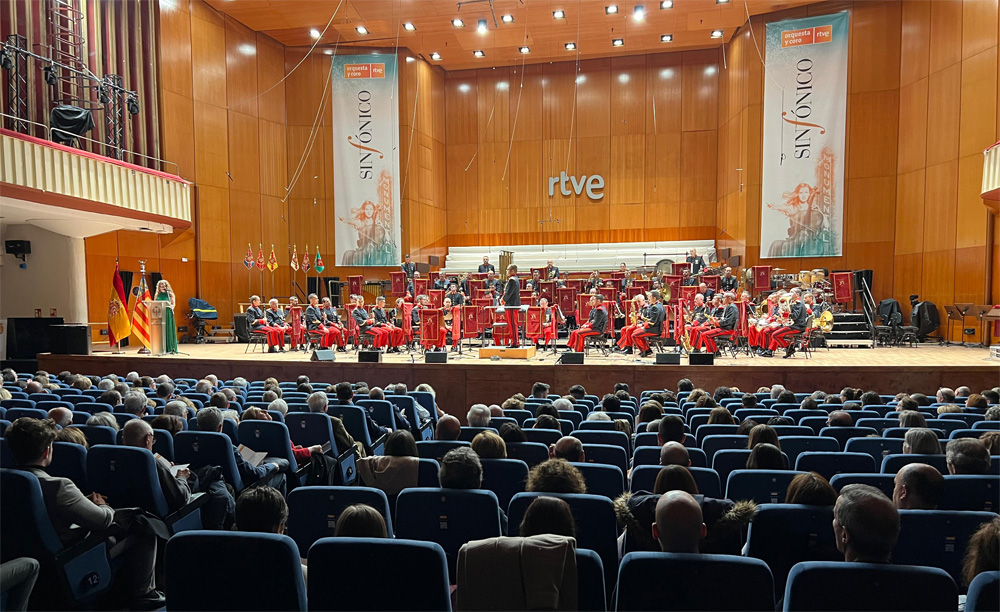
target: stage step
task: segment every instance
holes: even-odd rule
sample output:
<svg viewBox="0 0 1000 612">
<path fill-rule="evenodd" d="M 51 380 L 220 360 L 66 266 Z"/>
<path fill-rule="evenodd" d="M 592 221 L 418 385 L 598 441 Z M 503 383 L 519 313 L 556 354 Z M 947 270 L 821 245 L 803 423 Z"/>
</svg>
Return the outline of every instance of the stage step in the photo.
<svg viewBox="0 0 1000 612">
<path fill-rule="evenodd" d="M 866 320 L 864 313 L 845 312 L 843 313 L 835 313 L 832 331 L 825 334 L 826 343 L 827 347 L 874 347 L 871 329 Z"/>
</svg>

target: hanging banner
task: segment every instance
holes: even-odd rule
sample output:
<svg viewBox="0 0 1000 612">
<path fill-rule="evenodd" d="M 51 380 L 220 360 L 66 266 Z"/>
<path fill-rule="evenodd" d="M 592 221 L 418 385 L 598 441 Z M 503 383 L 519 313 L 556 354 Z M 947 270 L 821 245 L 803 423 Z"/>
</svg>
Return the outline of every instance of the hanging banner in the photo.
<svg viewBox="0 0 1000 612">
<path fill-rule="evenodd" d="M 765 77 L 761 235 L 761 257 L 829 257 L 842 255 L 848 50 L 848 13 L 843 13 L 770 23 L 766 31 L 766 73 Z"/>
<path fill-rule="evenodd" d="M 400 199 L 398 149 L 397 61 L 395 55 L 334 56 L 332 63 L 333 160 L 335 209 L 338 222 L 335 226 L 335 261 L 337 266 L 398 266 L 401 259 Z"/>
</svg>

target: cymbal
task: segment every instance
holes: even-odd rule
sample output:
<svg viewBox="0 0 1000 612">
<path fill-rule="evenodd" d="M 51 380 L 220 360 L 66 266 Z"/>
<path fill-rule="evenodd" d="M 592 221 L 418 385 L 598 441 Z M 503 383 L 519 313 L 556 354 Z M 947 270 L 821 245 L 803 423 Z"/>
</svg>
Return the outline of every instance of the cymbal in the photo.
<svg viewBox="0 0 1000 612">
<path fill-rule="evenodd" d="M 786 271 L 785 270 L 784 268 L 776 267 L 771 269 L 772 272 L 782 271 Z"/>
</svg>

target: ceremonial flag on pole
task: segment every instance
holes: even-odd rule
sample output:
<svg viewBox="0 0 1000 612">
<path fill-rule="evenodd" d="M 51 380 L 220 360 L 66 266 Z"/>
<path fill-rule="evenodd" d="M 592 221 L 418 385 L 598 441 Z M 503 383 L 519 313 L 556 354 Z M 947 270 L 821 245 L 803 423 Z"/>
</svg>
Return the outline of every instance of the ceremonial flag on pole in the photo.
<svg viewBox="0 0 1000 612">
<path fill-rule="evenodd" d="M 298 257 L 297 252 L 297 245 L 293 245 L 293 251 L 290 262 L 290 266 L 294 271 L 298 271 L 299 267 Z"/>
<path fill-rule="evenodd" d="M 273 273 L 278 267 L 278 263 L 274 249 L 274 245 L 272 243 L 272 248 L 268 260 L 267 267 L 269 271 Z"/>
<path fill-rule="evenodd" d="M 322 273 L 325 268 L 318 246 L 317 247 L 317 251 L 313 267 L 317 274 Z"/>
<path fill-rule="evenodd" d="M 114 346 L 122 339 L 128 337 L 131 331 L 131 326 L 128 315 L 127 300 L 119 272 L 117 260 L 113 278 L 113 286 L 109 306 L 108 317 L 110 345 Z"/>
<path fill-rule="evenodd" d="M 303 255 L 301 266 L 303 273 L 307 273 L 310 267 L 310 262 L 309 257 L 308 250 L 306 250 Z"/>
<path fill-rule="evenodd" d="M 145 275 L 141 274 L 140 279 L 140 283 L 135 294 L 136 296 L 132 314 L 132 333 L 136 336 L 146 349 L 150 349 L 150 314 L 146 302 L 152 299 L 146 282 Z"/>
<path fill-rule="evenodd" d="M 251 269 L 254 265 L 254 258 L 252 252 L 252 247 L 248 242 L 248 249 L 247 254 L 244 260 L 244 264 L 247 269 Z"/>
<path fill-rule="evenodd" d="M 265 267 L 265 261 L 263 252 L 261 244 L 259 248 L 258 256 L 256 262 L 257 269 L 262 271 Z"/>
</svg>

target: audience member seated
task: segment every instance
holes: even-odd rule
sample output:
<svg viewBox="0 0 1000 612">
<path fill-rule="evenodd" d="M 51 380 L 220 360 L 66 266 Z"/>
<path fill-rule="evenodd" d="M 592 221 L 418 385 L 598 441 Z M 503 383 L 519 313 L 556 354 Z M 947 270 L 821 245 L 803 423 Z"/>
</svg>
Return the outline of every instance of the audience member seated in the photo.
<svg viewBox="0 0 1000 612">
<path fill-rule="evenodd" d="M 187 419 L 188 415 L 186 406 L 181 400 L 172 400 L 166 404 L 163 411 L 163 415 L 169 415 Z"/>
<path fill-rule="evenodd" d="M 785 503 L 822 506 L 834 506 L 838 495 L 836 491 L 823 476 L 815 472 L 810 472 L 796 475 L 789 484 L 785 496 Z"/>
<path fill-rule="evenodd" d="M 542 429 L 561 430 L 560 423 L 556 417 L 546 414 L 542 414 L 541 416 L 537 417 L 532 429 Z"/>
<path fill-rule="evenodd" d="M 787 469 L 785 459 L 780 449 L 775 445 L 768 443 L 758 443 L 751 451 L 746 464 L 746 469 L 773 470 L 783 470 Z"/>
<path fill-rule="evenodd" d="M 989 402 L 983 395 L 979 394 L 971 394 L 966 401 L 965 407 L 970 408 L 975 408 L 984 409 L 988 408 Z"/>
<path fill-rule="evenodd" d="M 506 444 L 518 443 L 527 441 L 526 436 L 520 426 L 515 423 L 504 423 L 499 430 L 499 434 Z"/>
<path fill-rule="evenodd" d="M 435 440 L 451 441 L 458 440 L 461 432 L 461 424 L 457 417 L 450 415 L 446 415 L 439 418 L 438 422 L 435 428 Z"/>
<path fill-rule="evenodd" d="M 986 421 L 1000 421 L 1000 406 L 990 406 L 986 411 L 984 416 Z"/>
<path fill-rule="evenodd" d="M 706 424 L 735 424 L 732 414 L 725 408 L 718 407 L 711 410 L 709 414 L 709 418 Z"/>
<path fill-rule="evenodd" d="M 982 434 L 979 438 L 991 456 L 1000 455 L 1000 431 L 990 431 Z"/>
<path fill-rule="evenodd" d="M 471 445 L 472 449 L 482 459 L 507 459 L 505 440 L 499 435 L 491 431 L 485 431 L 476 435 L 473 439 Z"/>
<path fill-rule="evenodd" d="M 549 459 L 537 465 L 530 470 L 525 487 L 526 492 L 569 493 L 587 493 L 586 484 L 581 472 L 564 459 Z"/>
<path fill-rule="evenodd" d="M 373 507 L 363 504 L 354 504 L 344 509 L 336 521 L 335 537 L 382 538 L 388 538 L 387 527 L 383 516 Z"/>
<path fill-rule="evenodd" d="M 136 609 L 153 609 L 163 607 L 166 598 L 155 587 L 154 568 L 156 556 L 156 538 L 150 533 L 143 533 L 116 523 L 116 512 L 107 503 L 104 497 L 96 492 L 85 497 L 70 479 L 50 476 L 45 470 L 52 462 L 53 444 L 57 434 L 55 422 L 24 417 L 16 420 L 6 429 L 5 438 L 18 467 L 34 474 L 38 479 L 49 516 L 56 533 L 62 543 L 68 546 L 83 540 L 90 532 L 105 533 L 123 546 L 109 547 L 112 555 L 123 555 L 122 563 L 123 587 L 127 591 Z"/>
<path fill-rule="evenodd" d="M 888 563 L 899 534 L 900 522 L 899 515 L 891 500 L 875 487 L 862 484 L 851 484 L 843 487 L 834 507 L 833 527 L 837 549 L 847 562 L 876 563 Z"/>
<path fill-rule="evenodd" d="M 460 489 L 482 489 L 482 467 L 480 459 L 476 453 L 469 447 L 459 447 L 448 451 L 440 461 L 439 478 L 441 488 Z M 508 519 L 504 508 L 499 508 L 499 515 L 501 526 L 501 533 L 507 533 Z"/>
<path fill-rule="evenodd" d="M 612 420 L 610 416 L 606 413 L 601 411 L 595 411 L 588 414 L 585 420 L 590 421 L 596 421 L 611 422 Z"/>
<path fill-rule="evenodd" d="M 661 447 L 659 462 L 660 466 L 667 466 L 674 465 L 688 467 L 691 465 L 690 455 L 686 447 L 684 447 L 682 443 L 672 441 L 664 443 Z"/>
<path fill-rule="evenodd" d="M 173 436 L 174 436 L 181 431 L 184 431 L 184 422 L 181 417 L 164 414 L 155 417 L 150 423 L 151 427 L 154 429 L 159 429 L 168 431 Z"/>
<path fill-rule="evenodd" d="M 470 427 L 488 427 L 490 422 L 491 414 L 489 408 L 484 404 L 473 404 L 467 414 L 467 420 Z"/>
<path fill-rule="evenodd" d="M 540 417 L 544 415 L 550 416 L 557 419 L 559 418 L 559 411 L 554 403 L 548 403 L 544 404 L 539 404 L 536 409 L 534 415 L 536 418 Z"/>
<path fill-rule="evenodd" d="M 828 415 L 827 426 L 834 427 L 842 426 L 845 427 L 849 427 L 853 426 L 853 420 L 850 414 L 841 410 L 835 410 Z"/>
<path fill-rule="evenodd" d="M 27 557 L 21 557 L 0 563 L 0 581 L 6 601 L 5 609 L 14 612 L 27 610 L 30 596 L 37 580 L 40 569 L 40 565 L 37 560 Z M 10 399 L 2 397 L 4 393 L 0 393 L 0 399 Z"/>
<path fill-rule="evenodd" d="M 894 478 L 893 501 L 897 509 L 918 510 L 936 510 L 939 504 L 944 490 L 944 478 L 937 469 L 929 465 L 921 463 L 912 463 L 904 466 L 898 471 Z"/>
<path fill-rule="evenodd" d="M 323 449 L 322 445 L 315 445 L 308 447 L 303 447 L 291 443 L 292 452 L 297 464 L 302 465 L 310 462 L 313 453 L 322 453 Z M 273 421 L 273 417 L 265 410 L 254 406 L 251 406 L 244 411 L 240 417 L 240 421 L 253 420 Z"/>
<path fill-rule="evenodd" d="M 86 426 L 104 426 L 113 428 L 117 432 L 119 428 L 118 422 L 111 413 L 104 411 L 95 414 L 88 418 L 86 422 Z"/>
<path fill-rule="evenodd" d="M 772 445 L 779 449 L 781 448 L 777 432 L 771 427 L 767 425 L 756 425 L 750 431 L 748 435 L 748 440 L 747 449 L 754 449 L 758 444 L 765 443 Z"/>
<path fill-rule="evenodd" d="M 652 527 L 652 536 L 659 541 L 662 552 L 679 553 L 699 553 L 699 540 L 706 536 L 707 528 L 703 520 L 701 507 L 691 494 L 681 491 L 670 491 L 662 495 L 656 504 L 655 521 Z"/>
<path fill-rule="evenodd" d="M 190 499 L 191 493 L 188 481 L 191 472 L 185 467 L 177 471 L 176 476 L 171 473 L 172 463 L 158 454 L 154 455 L 158 480 L 169 511 L 173 512 L 183 507 Z M 123 428 L 123 445 L 128 446 L 142 448 L 153 451 L 154 435 L 152 425 L 141 419 L 130 419 Z"/>
<path fill-rule="evenodd" d="M 388 496 L 394 496 L 404 489 L 417 486 L 418 476 L 419 457 L 415 441 L 411 433 L 405 430 L 398 430 L 390 433 L 386 440 L 383 456 L 362 457 L 357 459 L 358 472 L 364 485 L 381 489 Z"/>
<path fill-rule="evenodd" d="M 665 415 L 660 420 L 657 432 L 657 436 L 658 444 L 662 445 L 668 442 L 677 442 L 682 444 L 685 441 L 686 435 L 684 428 L 685 423 L 683 419 L 676 415 Z"/>
<path fill-rule="evenodd" d="M 985 446 L 980 440 L 973 438 L 959 438 L 948 441 L 946 448 L 946 458 L 949 474 L 961 474 L 984 475 L 990 472 L 991 461 L 990 456 Z"/>
<path fill-rule="evenodd" d="M 954 402 L 956 396 L 955 392 L 951 389 L 942 387 L 937 391 L 936 398 L 936 403 L 943 404 L 949 404 Z"/>
<path fill-rule="evenodd" d="M 549 447 L 549 459 L 559 458 L 571 462 L 586 462 L 583 444 L 578 438 L 567 436 L 563 436 Z"/>
<path fill-rule="evenodd" d="M 84 433 L 81 429 L 73 427 L 65 427 L 59 431 L 56 437 L 56 441 L 78 444 L 85 448 L 89 448 L 89 444 Z"/>
<path fill-rule="evenodd" d="M 342 382 L 334 386 L 338 405 L 354 406 L 353 400 L 354 390 L 349 382 Z M 373 442 L 382 436 L 391 432 L 393 428 L 380 425 L 373 419 L 368 410 L 364 411 L 369 437 Z M 310 395 L 307 399 L 311 411 L 316 412 L 313 406 L 323 404 L 318 398 L 322 398 L 328 401 L 327 394 L 317 392 Z M 410 429 L 410 424 L 399 411 L 397 406 L 393 405 L 395 420 L 400 423 L 401 428 Z"/>
<path fill-rule="evenodd" d="M 926 428 L 915 427 L 908 430 L 904 435 L 903 450 L 903 454 L 941 454 L 942 452 L 940 441 L 934 432 Z"/>
<path fill-rule="evenodd" d="M 568 503 L 561 499 L 549 496 L 539 496 L 533 500 L 526 510 L 520 526 L 520 536 L 525 537 L 547 534 L 557 535 L 576 538 L 576 532 L 575 521 Z"/>
<path fill-rule="evenodd" d="M 145 395 L 139 392 L 132 391 L 124 396 L 123 403 L 125 413 L 131 414 L 140 419 L 148 414 L 147 403 L 147 399 Z"/>
<path fill-rule="evenodd" d="M 1000 571 L 1000 517 L 995 517 L 990 521 L 982 524 L 975 534 L 968 541 L 964 558 L 962 576 L 964 585 L 968 586 L 976 576 L 983 572 L 992 571 Z"/>
<path fill-rule="evenodd" d="M 68 427 L 72 422 L 73 413 L 70 409 L 63 407 L 56 407 L 49 410 L 47 415 L 49 419 L 53 420 L 55 424 L 61 427 Z"/>
<path fill-rule="evenodd" d="M 255 468 L 242 455 L 237 446 L 233 445 L 232 448 L 237 469 L 244 485 L 248 487 L 255 485 L 259 482 L 283 490 L 285 485 L 285 477 L 280 472 L 280 464 L 266 460 Z M 197 413 L 197 422 L 199 431 L 221 433 L 223 424 L 223 413 L 216 407 L 206 407 Z"/>
<path fill-rule="evenodd" d="M 915 410 L 906 410 L 899 413 L 899 427 L 918 428 L 927 428 L 926 420 L 923 414 Z"/>
</svg>

